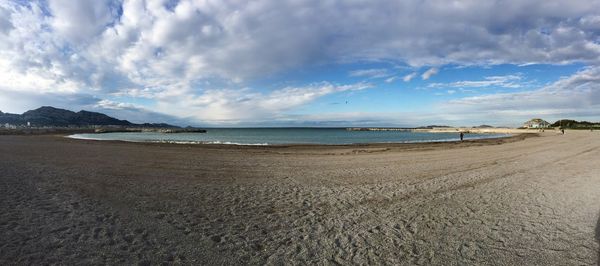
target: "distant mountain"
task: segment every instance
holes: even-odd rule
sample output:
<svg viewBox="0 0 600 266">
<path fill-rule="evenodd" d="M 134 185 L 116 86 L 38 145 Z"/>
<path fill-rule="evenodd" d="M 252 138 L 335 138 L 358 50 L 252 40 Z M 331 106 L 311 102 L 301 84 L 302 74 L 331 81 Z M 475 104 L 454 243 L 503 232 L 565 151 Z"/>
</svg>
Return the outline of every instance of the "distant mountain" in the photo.
<svg viewBox="0 0 600 266">
<path fill-rule="evenodd" d="M 135 124 L 140 127 L 155 128 L 178 128 L 180 127 L 164 123 L 145 123 L 141 124 Z"/>
<path fill-rule="evenodd" d="M 444 125 L 428 125 L 426 126 L 421 126 L 416 128 L 419 129 L 425 129 L 442 128 L 450 128 L 450 126 Z"/>
<path fill-rule="evenodd" d="M 101 113 L 86 111 L 73 112 L 68 110 L 56 108 L 48 106 L 44 106 L 37 109 L 28 111 L 20 115 L 0 112 L 0 124 L 8 123 L 14 125 L 27 125 L 28 121 L 33 126 L 54 126 L 58 127 L 73 126 L 128 126 L 151 127 L 169 127 L 176 128 L 178 127 L 166 124 L 135 124 L 125 120 L 120 120 Z"/>
</svg>

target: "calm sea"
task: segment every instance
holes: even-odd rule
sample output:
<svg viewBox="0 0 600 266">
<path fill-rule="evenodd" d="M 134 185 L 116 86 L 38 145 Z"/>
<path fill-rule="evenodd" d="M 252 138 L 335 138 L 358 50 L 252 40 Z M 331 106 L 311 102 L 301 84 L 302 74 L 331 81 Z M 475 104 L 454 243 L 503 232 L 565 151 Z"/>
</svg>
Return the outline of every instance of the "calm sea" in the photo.
<svg viewBox="0 0 600 266">
<path fill-rule="evenodd" d="M 348 131 L 344 128 L 208 128 L 206 133 L 178 133 L 174 134 L 154 133 L 113 133 L 91 134 L 79 134 L 71 135 L 71 138 L 105 140 L 116 140 L 138 142 L 157 142 L 203 144 L 227 144 L 250 145 L 297 144 L 348 144 L 371 143 L 407 143 L 422 142 L 455 141 L 459 139 L 459 133 L 434 133 L 391 131 Z M 466 134 L 464 139 L 474 139 L 504 137 L 509 136 L 505 134 Z"/>
</svg>

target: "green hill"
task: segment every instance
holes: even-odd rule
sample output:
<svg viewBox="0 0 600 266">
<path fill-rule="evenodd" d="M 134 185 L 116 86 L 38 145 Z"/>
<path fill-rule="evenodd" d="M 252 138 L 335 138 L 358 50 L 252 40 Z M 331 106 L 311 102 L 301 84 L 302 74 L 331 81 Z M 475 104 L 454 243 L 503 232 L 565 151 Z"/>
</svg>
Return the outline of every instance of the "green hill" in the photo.
<svg viewBox="0 0 600 266">
<path fill-rule="evenodd" d="M 580 121 L 565 119 L 561 120 L 559 120 L 550 125 L 553 127 L 560 127 L 570 129 L 585 129 L 596 128 L 600 128 L 600 123 L 596 122 Z"/>
</svg>

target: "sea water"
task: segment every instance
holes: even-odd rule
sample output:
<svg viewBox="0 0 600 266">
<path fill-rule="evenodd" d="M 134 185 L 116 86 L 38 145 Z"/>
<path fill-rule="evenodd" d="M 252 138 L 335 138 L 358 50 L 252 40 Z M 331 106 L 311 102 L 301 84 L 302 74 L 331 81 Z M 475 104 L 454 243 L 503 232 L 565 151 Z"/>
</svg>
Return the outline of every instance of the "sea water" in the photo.
<svg viewBox="0 0 600 266">
<path fill-rule="evenodd" d="M 76 134 L 68 137 L 82 139 L 107 140 L 114 140 L 138 142 L 182 143 L 189 144 L 222 144 L 255 145 L 302 144 L 325 144 L 329 145 L 344 144 L 379 143 L 403 143 L 455 141 L 459 140 L 459 133 L 440 133 L 397 131 L 349 131 L 344 128 L 207 128 L 207 133 L 164 133 L 142 132 L 84 134 Z M 504 137 L 508 134 L 465 134 L 465 140 L 474 139 Z"/>
</svg>

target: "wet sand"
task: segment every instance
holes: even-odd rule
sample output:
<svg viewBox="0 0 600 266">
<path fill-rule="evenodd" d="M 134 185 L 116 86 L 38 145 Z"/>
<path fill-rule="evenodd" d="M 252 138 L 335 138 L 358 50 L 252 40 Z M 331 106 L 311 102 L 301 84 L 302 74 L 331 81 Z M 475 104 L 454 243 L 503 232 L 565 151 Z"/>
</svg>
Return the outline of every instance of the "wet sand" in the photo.
<svg viewBox="0 0 600 266">
<path fill-rule="evenodd" d="M 392 145 L 251 147 L 151 144 L 74 140 L 56 136 L 0 136 L 0 264 L 222 264 L 403 264 L 446 265 L 469 264 L 518 265 L 594 265 L 598 264 L 600 221 L 600 132 L 568 131 L 566 136 L 547 131 L 538 137 L 451 143 Z"/>
</svg>

